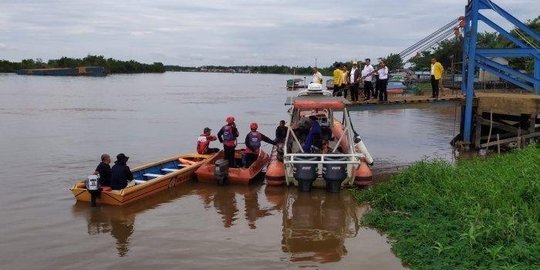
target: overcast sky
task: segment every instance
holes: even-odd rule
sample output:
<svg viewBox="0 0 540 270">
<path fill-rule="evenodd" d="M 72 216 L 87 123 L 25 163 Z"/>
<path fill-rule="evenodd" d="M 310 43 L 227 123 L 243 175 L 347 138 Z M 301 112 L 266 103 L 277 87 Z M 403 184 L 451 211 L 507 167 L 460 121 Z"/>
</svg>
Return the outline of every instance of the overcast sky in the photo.
<svg viewBox="0 0 540 270">
<path fill-rule="evenodd" d="M 267 65 L 280 64 L 305 66 L 314 64 L 317 57 L 319 66 L 326 66 L 336 61 L 343 61 L 368 57 L 375 58 L 399 52 L 463 13 L 467 0 L 353 0 L 349 1 L 337 0 L 317 1 L 297 0 L 225 0 L 221 1 L 201 0 L 150 0 L 146 1 L 104 0 L 81 1 L 77 0 L 0 0 L 0 59 L 16 61 L 26 58 L 40 58 L 46 60 L 63 56 L 74 57 L 83 57 L 91 53 L 124 60 L 132 59 L 146 63 L 157 62 L 188 66 L 215 65 Z M 540 0 L 494 0 L 520 20 L 532 19 L 540 14 Z"/>
</svg>

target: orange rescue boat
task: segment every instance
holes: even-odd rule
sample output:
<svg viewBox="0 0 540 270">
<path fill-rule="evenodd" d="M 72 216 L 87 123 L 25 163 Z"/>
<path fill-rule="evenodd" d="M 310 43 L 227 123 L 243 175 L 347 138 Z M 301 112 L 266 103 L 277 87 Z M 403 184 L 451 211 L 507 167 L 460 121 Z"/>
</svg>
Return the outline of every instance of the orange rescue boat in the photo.
<svg viewBox="0 0 540 270">
<path fill-rule="evenodd" d="M 233 168 L 229 167 L 225 170 L 226 176 L 225 182 L 233 184 L 249 184 L 259 175 L 269 162 L 269 155 L 265 152 L 259 149 L 259 155 L 258 157 L 249 168 Z M 195 173 L 199 182 L 216 183 L 221 184 L 220 181 L 216 175 L 216 163 L 218 163 L 218 174 L 220 170 L 223 172 L 222 164 L 223 164 L 224 153 L 222 149 L 218 154 L 211 158 L 208 162 L 204 164 L 195 171 Z M 241 160 L 244 149 L 240 149 L 235 151 L 235 158 L 237 161 Z M 236 162 L 239 164 L 242 162 Z"/>
</svg>

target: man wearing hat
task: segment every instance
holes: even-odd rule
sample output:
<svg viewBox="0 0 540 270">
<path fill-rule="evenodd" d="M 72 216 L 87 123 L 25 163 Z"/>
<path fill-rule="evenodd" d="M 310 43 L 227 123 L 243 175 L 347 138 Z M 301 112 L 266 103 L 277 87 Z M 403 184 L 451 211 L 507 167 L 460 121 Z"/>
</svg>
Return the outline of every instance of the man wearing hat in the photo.
<svg viewBox="0 0 540 270">
<path fill-rule="evenodd" d="M 352 63 L 352 68 L 350 72 L 350 80 L 351 100 L 354 102 L 358 101 L 358 93 L 360 77 L 360 72 L 358 68 L 358 64 L 355 60 Z"/>
<path fill-rule="evenodd" d="M 197 142 L 197 152 L 200 154 L 212 154 L 217 152 L 220 150 L 217 148 L 209 148 L 209 145 L 211 141 L 213 141 L 217 140 L 217 136 L 211 135 L 211 129 L 207 127 L 203 129 L 203 133 L 198 137 Z"/>
<path fill-rule="evenodd" d="M 111 188 L 114 190 L 120 190 L 126 187 L 129 181 L 133 180 L 133 175 L 130 170 L 131 169 L 127 166 L 127 162 L 129 158 L 123 153 L 121 153 L 116 156 L 117 159 L 111 170 L 112 171 L 111 178 Z"/>
</svg>

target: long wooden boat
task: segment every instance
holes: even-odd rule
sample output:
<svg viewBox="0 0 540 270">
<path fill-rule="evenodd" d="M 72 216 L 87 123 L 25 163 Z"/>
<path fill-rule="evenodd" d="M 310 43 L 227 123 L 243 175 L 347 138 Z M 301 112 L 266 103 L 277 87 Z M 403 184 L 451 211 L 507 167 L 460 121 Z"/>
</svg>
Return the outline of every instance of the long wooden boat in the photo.
<svg viewBox="0 0 540 270">
<path fill-rule="evenodd" d="M 186 182 L 192 180 L 194 171 L 213 157 L 210 155 L 188 154 L 184 154 L 140 166 L 132 169 L 134 180 L 134 185 L 131 185 L 121 190 L 111 190 L 107 187 L 103 187 L 100 195 L 96 202 L 99 204 L 113 205 L 117 206 L 126 205 L 150 196 L 161 191 L 171 188 Z M 91 202 L 91 193 L 86 189 L 85 180 L 76 183 L 71 189 L 72 192 L 77 201 Z"/>
<path fill-rule="evenodd" d="M 265 151 L 260 150 L 258 158 L 253 163 L 249 168 L 228 168 L 227 183 L 236 184 L 251 184 L 258 174 L 265 168 L 269 161 L 269 156 Z M 198 168 L 195 172 L 198 182 L 214 183 L 218 183 L 218 180 L 214 174 L 216 160 L 217 161 L 224 158 L 223 150 L 219 152 L 207 162 Z M 235 151 L 235 160 L 241 160 L 242 152 L 245 150 L 241 149 Z"/>
</svg>

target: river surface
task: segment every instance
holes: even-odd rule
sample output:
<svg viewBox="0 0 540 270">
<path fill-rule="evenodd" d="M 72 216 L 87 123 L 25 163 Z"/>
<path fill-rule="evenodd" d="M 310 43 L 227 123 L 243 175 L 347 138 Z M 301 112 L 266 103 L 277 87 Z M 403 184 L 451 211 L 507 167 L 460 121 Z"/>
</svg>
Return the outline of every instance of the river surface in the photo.
<svg viewBox="0 0 540 270">
<path fill-rule="evenodd" d="M 374 230 L 360 226 L 359 219 L 367 208 L 357 204 L 346 191 L 336 194 L 328 194 L 321 190 L 301 195 L 293 188 L 270 188 L 261 183 L 248 186 L 218 186 L 190 183 L 125 208 L 103 207 L 92 209 L 86 204 L 77 204 L 68 189 L 74 182 L 92 173 L 102 153 L 127 153 L 131 167 L 182 153 L 194 152 L 196 138 L 206 125 L 217 132 L 228 115 L 234 115 L 242 136 L 247 133 L 249 122 L 258 121 L 260 131 L 272 138 L 279 120 L 287 119 L 284 84 L 288 76 L 247 74 L 167 73 L 163 74 L 115 75 L 104 78 L 21 76 L 0 73 L 0 263 L 2 269 L 233 269 L 403 269 L 401 263 L 391 252 L 386 239 Z M 410 108 L 392 107 L 388 110 L 351 111 L 353 122 L 376 161 L 373 170 L 377 175 L 427 157 L 451 160 L 452 152 L 448 143 L 454 134 L 455 106 L 451 104 L 433 105 L 429 104 Z"/>
</svg>

